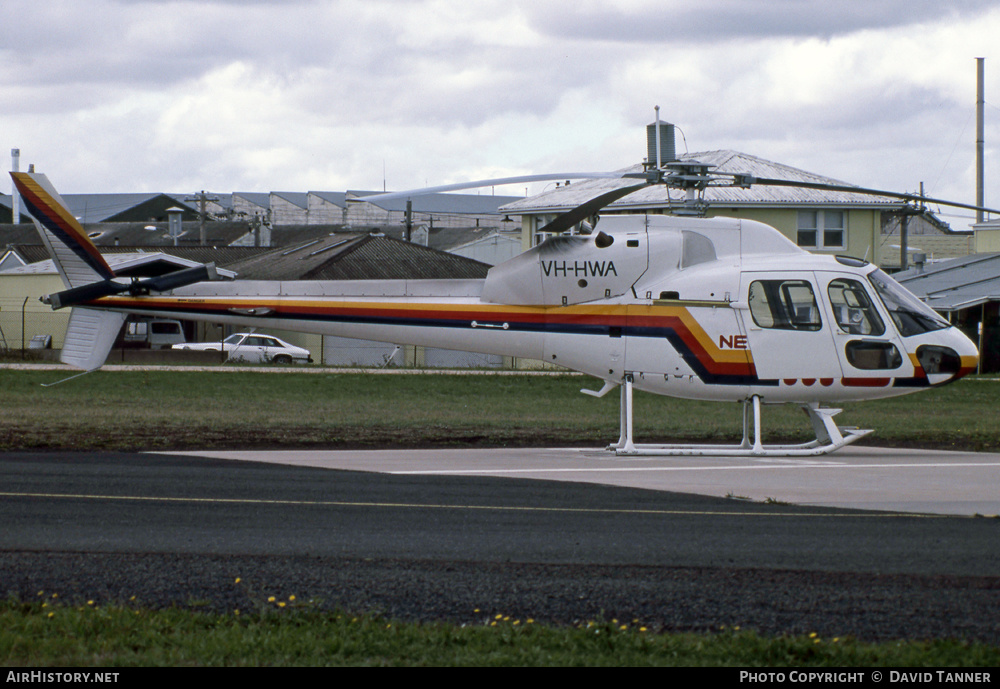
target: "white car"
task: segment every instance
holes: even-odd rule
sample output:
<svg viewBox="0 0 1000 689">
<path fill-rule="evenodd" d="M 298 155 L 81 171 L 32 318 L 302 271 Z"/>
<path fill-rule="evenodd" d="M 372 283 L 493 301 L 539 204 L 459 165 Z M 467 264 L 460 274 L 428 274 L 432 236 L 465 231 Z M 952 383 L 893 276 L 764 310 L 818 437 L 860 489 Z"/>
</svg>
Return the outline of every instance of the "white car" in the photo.
<svg viewBox="0 0 1000 689">
<path fill-rule="evenodd" d="M 297 363 L 312 363 L 311 354 L 309 350 L 289 344 L 273 336 L 257 333 L 236 333 L 224 339 L 221 343 L 217 342 L 187 343 L 173 345 L 173 349 L 200 351 L 226 351 L 228 360 L 237 362 L 286 364 Z"/>
</svg>

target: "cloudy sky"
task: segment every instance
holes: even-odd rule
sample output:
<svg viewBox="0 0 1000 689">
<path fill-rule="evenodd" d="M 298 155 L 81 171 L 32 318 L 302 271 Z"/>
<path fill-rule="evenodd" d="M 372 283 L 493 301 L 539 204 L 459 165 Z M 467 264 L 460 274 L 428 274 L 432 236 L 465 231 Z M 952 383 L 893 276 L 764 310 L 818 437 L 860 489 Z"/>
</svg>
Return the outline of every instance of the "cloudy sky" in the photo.
<svg viewBox="0 0 1000 689">
<path fill-rule="evenodd" d="M 517 174 L 616 169 L 642 161 L 645 127 L 659 104 L 663 119 L 679 125 L 678 151 L 734 149 L 863 186 L 913 192 L 923 180 L 929 195 L 974 203 L 976 56 L 986 58 L 986 203 L 1000 206 L 1000 4 L 995 0 L 698 0 L 331 0 L 245 1 L 5 0 L 0 11 L 0 155 L 20 147 L 22 169 L 32 162 L 63 192 L 332 190 L 406 188 Z M 522 196 L 525 184 L 495 191 Z"/>
</svg>

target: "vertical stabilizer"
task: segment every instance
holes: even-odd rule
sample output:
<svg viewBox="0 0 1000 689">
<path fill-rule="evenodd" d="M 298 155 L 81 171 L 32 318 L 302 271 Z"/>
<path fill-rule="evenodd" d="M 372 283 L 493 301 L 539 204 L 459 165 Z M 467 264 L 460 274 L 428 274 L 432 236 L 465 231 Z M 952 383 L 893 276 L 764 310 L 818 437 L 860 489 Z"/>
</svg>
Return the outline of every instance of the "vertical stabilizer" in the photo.
<svg viewBox="0 0 1000 689">
<path fill-rule="evenodd" d="M 43 174 L 11 172 L 15 184 L 66 286 L 70 288 L 114 278 L 114 272 L 88 237 L 81 224 L 72 214 L 61 197 Z"/>
<path fill-rule="evenodd" d="M 60 359 L 63 363 L 88 371 L 100 368 L 104 363 L 128 314 L 78 307 L 73 307 L 71 314 Z"/>
</svg>

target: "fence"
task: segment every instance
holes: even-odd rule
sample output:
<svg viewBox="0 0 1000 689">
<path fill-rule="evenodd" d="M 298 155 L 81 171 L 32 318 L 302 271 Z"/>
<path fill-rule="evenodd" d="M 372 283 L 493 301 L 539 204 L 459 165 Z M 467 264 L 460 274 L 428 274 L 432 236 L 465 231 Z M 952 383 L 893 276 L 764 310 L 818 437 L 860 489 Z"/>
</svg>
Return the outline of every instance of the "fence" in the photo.
<svg viewBox="0 0 1000 689">
<path fill-rule="evenodd" d="M 30 297 L 15 298 L 4 296 L 0 298 L 0 355 L 27 358 L 37 358 L 40 349 L 58 349 L 62 347 L 62 342 L 68 321 L 68 311 L 58 312 Z"/>
</svg>

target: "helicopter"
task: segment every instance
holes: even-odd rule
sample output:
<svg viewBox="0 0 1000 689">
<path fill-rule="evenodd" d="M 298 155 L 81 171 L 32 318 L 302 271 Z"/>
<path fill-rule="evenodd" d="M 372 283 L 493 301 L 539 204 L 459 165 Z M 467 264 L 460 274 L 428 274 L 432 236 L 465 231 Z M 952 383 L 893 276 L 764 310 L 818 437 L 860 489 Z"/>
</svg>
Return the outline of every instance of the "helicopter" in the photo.
<svg viewBox="0 0 1000 689">
<path fill-rule="evenodd" d="M 600 398 L 618 387 L 620 437 L 606 448 L 617 455 L 810 456 L 831 453 L 867 435 L 872 430 L 836 426 L 837 404 L 903 395 L 955 381 L 975 370 L 979 353 L 971 340 L 876 266 L 857 258 L 808 253 L 771 226 L 752 220 L 696 217 L 701 194 L 710 186 L 785 185 L 861 193 L 968 208 L 975 206 L 846 185 L 812 184 L 718 172 L 695 161 L 674 161 L 663 144 L 658 109 L 655 123 L 646 128 L 649 156 L 641 171 L 621 173 L 563 173 L 488 180 L 370 196 L 365 201 L 505 183 L 570 178 L 621 177 L 622 185 L 558 216 L 539 231 L 551 236 L 539 245 L 490 269 L 484 280 L 219 281 L 212 263 L 148 279 L 117 277 L 43 173 L 10 173 L 63 279 L 66 289 L 40 298 L 54 309 L 72 307 L 61 361 L 86 372 L 100 368 L 128 314 L 304 332 L 537 359 L 598 378 L 602 388 L 580 391 Z M 652 444 L 636 442 L 633 431 L 633 390 L 679 398 L 742 403 L 743 436 L 740 445 Z M 609 203 L 654 184 L 685 190 L 688 212 L 675 215 L 597 215 Z M 816 438 L 796 445 L 765 445 L 762 434 L 762 405 L 791 404 L 804 409 Z"/>
</svg>

